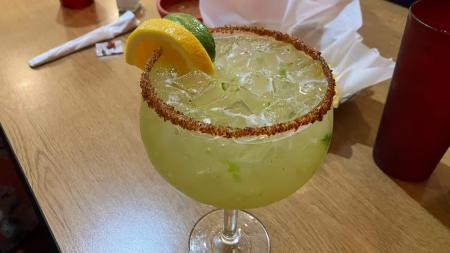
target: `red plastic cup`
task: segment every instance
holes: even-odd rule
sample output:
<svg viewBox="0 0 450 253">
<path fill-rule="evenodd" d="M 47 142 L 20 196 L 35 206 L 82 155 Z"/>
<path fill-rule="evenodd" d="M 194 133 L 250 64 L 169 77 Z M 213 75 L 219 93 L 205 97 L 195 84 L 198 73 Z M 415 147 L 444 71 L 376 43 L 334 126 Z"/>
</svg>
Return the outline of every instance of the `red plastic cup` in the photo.
<svg viewBox="0 0 450 253">
<path fill-rule="evenodd" d="M 373 156 L 377 165 L 387 174 L 403 180 L 416 181 L 427 179 L 431 174 L 450 145 L 450 5 L 450 0 L 422 0 L 413 4 L 410 9 L 388 96 L 374 147 Z"/>
<path fill-rule="evenodd" d="M 95 1 L 93 0 L 60 0 L 60 2 L 63 7 L 75 9 L 80 9 L 86 7 L 90 5 Z"/>
</svg>

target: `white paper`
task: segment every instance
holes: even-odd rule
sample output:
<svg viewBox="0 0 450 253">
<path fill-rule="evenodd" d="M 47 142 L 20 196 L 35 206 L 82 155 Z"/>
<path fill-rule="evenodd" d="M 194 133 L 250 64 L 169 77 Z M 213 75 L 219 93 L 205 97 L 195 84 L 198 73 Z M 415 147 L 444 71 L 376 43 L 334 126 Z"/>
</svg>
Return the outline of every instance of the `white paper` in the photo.
<svg viewBox="0 0 450 253">
<path fill-rule="evenodd" d="M 71 53 L 92 45 L 97 42 L 106 40 L 111 39 L 123 33 L 135 28 L 139 23 L 135 16 L 130 10 L 121 15 L 115 22 L 96 29 L 86 34 L 74 39 L 67 42 L 61 45 L 39 55 L 29 60 L 28 63 L 30 67 L 35 67 L 57 59 L 67 55 Z"/>
<path fill-rule="evenodd" d="M 302 40 L 311 46 L 321 51 L 323 56 L 331 67 L 337 83 L 340 95 L 340 101 L 343 102 L 361 90 L 375 84 L 392 77 L 395 64 L 391 59 L 381 57 L 377 49 L 371 49 L 362 43 L 362 37 L 357 31 L 362 25 L 362 18 L 359 0 L 269 0 L 265 1 L 257 0 L 229 0 L 225 1 L 219 0 L 200 0 L 200 10 L 204 23 L 210 27 L 229 25 L 248 25 L 259 26 L 287 33 Z"/>
<path fill-rule="evenodd" d="M 118 40 L 114 40 L 116 41 L 113 41 L 98 43 L 95 44 L 96 51 L 96 55 L 99 57 L 109 56 L 117 54 L 122 54 L 123 52 L 123 50 L 122 41 Z"/>
</svg>

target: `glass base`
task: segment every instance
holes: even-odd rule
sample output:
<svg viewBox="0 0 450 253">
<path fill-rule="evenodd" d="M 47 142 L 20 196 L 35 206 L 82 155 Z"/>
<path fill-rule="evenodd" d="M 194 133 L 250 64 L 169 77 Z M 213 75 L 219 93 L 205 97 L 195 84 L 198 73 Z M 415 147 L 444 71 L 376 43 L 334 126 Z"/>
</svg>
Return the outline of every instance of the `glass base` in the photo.
<svg viewBox="0 0 450 253">
<path fill-rule="evenodd" d="M 224 227 L 223 223 L 224 219 L 224 210 L 213 210 L 200 218 L 194 226 L 190 234 L 189 243 L 190 252 L 193 253 L 270 253 L 270 241 L 266 230 L 262 223 L 254 216 L 247 212 L 239 210 L 237 220 L 237 236 L 234 238 L 227 238 L 222 232 Z"/>
</svg>

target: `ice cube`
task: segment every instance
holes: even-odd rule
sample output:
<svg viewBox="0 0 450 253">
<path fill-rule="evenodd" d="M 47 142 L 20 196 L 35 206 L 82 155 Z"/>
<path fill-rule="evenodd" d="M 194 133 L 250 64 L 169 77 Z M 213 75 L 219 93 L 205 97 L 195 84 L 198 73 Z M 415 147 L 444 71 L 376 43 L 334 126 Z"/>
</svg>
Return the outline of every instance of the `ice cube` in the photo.
<svg viewBox="0 0 450 253">
<path fill-rule="evenodd" d="M 227 63 L 225 64 L 230 64 L 229 65 L 230 72 L 234 72 L 232 73 L 238 72 L 243 68 L 248 68 L 250 65 L 250 58 L 251 60 L 249 53 L 247 53 L 243 52 L 243 53 L 230 54 L 227 58 Z"/>
<path fill-rule="evenodd" d="M 227 97 L 228 95 L 222 87 L 223 86 L 219 85 L 217 81 L 215 82 L 211 82 L 209 86 L 200 94 L 192 98 L 192 100 L 193 104 L 199 107 L 201 107 L 205 106 L 214 102 L 219 102 Z"/>
<path fill-rule="evenodd" d="M 233 107 L 225 109 L 220 107 L 215 107 L 211 108 L 207 111 L 205 111 L 205 115 L 207 115 L 208 119 L 208 121 L 212 124 L 224 126 L 237 127 L 245 127 L 247 124 L 247 119 L 246 121 L 247 116 L 242 114 L 238 113 L 239 110 L 246 110 L 241 108 L 242 105 L 235 104 Z"/>
<path fill-rule="evenodd" d="M 294 53 L 294 52 L 298 50 L 296 49 L 291 45 L 286 45 L 279 47 L 275 48 L 274 52 L 273 52 L 276 56 L 277 62 L 280 63 L 292 63 L 296 61 L 298 57 L 298 54 Z"/>
<path fill-rule="evenodd" d="M 250 48 L 252 48 L 252 50 L 263 52 L 265 52 L 269 53 L 270 51 L 271 40 L 254 40 L 250 41 Z"/>
<path fill-rule="evenodd" d="M 325 80 L 324 79 L 324 75 L 319 64 L 320 63 L 315 62 L 311 60 L 310 62 L 306 61 L 307 62 L 302 63 L 301 62 L 302 66 L 298 66 L 300 67 L 292 73 L 297 76 L 297 80 L 302 83 L 307 82 L 312 80 L 317 81 Z"/>
<path fill-rule="evenodd" d="M 191 98 L 191 96 L 185 91 L 176 87 L 163 85 L 155 85 L 155 89 L 157 96 L 167 103 L 171 105 L 176 105 L 180 103 L 188 103 Z"/>
<path fill-rule="evenodd" d="M 228 93 L 235 93 L 239 91 L 240 89 L 240 84 L 234 80 L 236 80 L 239 78 L 235 78 L 228 81 L 225 81 L 225 80 L 221 82 L 220 83 L 222 90 Z"/>
<path fill-rule="evenodd" d="M 322 91 L 326 90 L 327 86 L 327 82 L 323 80 L 315 81 L 317 80 L 310 80 L 303 83 L 299 86 L 300 88 L 299 90 L 301 94 L 313 96 L 316 94 L 324 95 L 323 94 L 325 93 Z"/>
<path fill-rule="evenodd" d="M 263 118 L 267 121 L 269 126 L 274 124 L 286 122 L 292 120 L 296 117 L 298 109 L 295 99 L 281 99 L 276 101 L 264 110 L 262 113 Z"/>
<path fill-rule="evenodd" d="M 248 90 L 254 94 L 263 98 L 268 99 L 273 97 L 273 93 L 272 78 L 271 76 L 267 75 L 263 72 L 251 72 L 244 81 L 246 82 L 242 85 Z"/>
<path fill-rule="evenodd" d="M 285 77 L 279 76 L 273 76 L 273 81 L 274 97 L 281 99 L 285 99 L 293 97 L 296 97 L 299 93 L 299 87 L 298 83 L 291 82 L 290 80 Z"/>
<path fill-rule="evenodd" d="M 210 83 L 212 80 L 210 76 L 205 73 L 201 71 L 195 70 L 183 75 L 178 77 L 173 80 L 172 85 L 187 92 L 188 93 L 192 96 L 195 96 L 202 93 L 208 86 L 209 88 Z"/>
<path fill-rule="evenodd" d="M 231 105 L 226 107 L 225 110 L 231 114 L 236 115 L 249 115 L 253 114 L 253 113 L 246 103 L 244 101 L 240 100 L 238 100 Z"/>
<path fill-rule="evenodd" d="M 245 102 L 241 100 L 238 100 L 238 101 L 234 103 L 230 106 L 226 108 L 225 108 L 224 112 L 228 117 L 227 124 L 228 126 L 241 128 L 245 127 L 249 127 L 257 125 L 256 121 L 254 120 L 255 116 L 254 114 Z"/>
<path fill-rule="evenodd" d="M 167 84 L 170 84 L 177 75 L 176 70 L 172 68 L 168 68 L 154 67 L 149 74 L 149 78 L 152 82 L 152 85 L 157 86 L 163 86 Z"/>
<path fill-rule="evenodd" d="M 277 69 L 278 63 L 275 59 L 274 61 L 274 56 L 272 53 L 261 50 L 254 50 L 252 54 L 249 59 L 248 70 L 253 71 L 265 71 L 272 72 Z"/>
<path fill-rule="evenodd" d="M 266 96 L 259 96 L 255 94 L 243 86 L 238 93 L 238 96 L 241 101 L 243 101 L 253 114 L 258 115 L 268 106 L 270 105 L 270 101 L 272 101 L 272 97 Z"/>
</svg>

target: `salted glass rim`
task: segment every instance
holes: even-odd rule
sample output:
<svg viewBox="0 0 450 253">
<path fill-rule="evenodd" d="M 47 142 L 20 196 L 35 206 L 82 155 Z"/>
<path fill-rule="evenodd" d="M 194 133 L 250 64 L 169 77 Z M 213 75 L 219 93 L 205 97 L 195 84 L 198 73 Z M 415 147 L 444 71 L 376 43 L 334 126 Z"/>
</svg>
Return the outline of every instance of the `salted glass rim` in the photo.
<svg viewBox="0 0 450 253">
<path fill-rule="evenodd" d="M 199 132 L 213 136 L 228 138 L 237 138 L 255 136 L 270 136 L 298 129 L 301 127 L 317 121 L 321 121 L 323 117 L 332 107 L 333 98 L 335 94 L 335 81 L 333 77 L 332 72 L 325 60 L 321 57 L 320 52 L 308 46 L 303 42 L 288 35 L 277 31 L 268 30 L 260 27 L 238 26 L 226 26 L 209 29 L 213 33 L 226 33 L 231 34 L 235 32 L 248 32 L 263 36 L 268 36 L 280 41 L 292 44 L 298 50 L 302 51 L 321 64 L 322 70 L 328 83 L 326 92 L 321 102 L 304 115 L 289 121 L 267 126 L 236 128 L 228 126 L 217 125 L 200 121 L 186 115 L 164 101 L 158 96 L 155 89 L 150 80 L 149 75 L 152 68 L 161 55 L 161 49 L 156 49 L 146 64 L 140 80 L 140 86 L 142 90 L 142 96 L 147 105 L 155 111 L 161 118 L 190 131 Z"/>
</svg>

